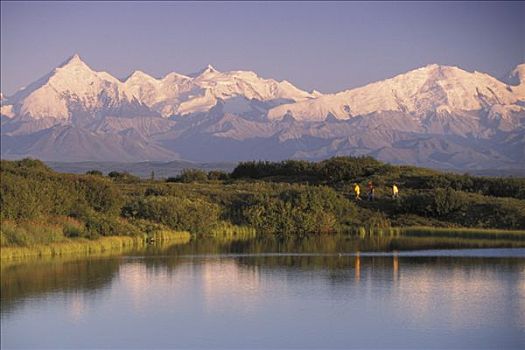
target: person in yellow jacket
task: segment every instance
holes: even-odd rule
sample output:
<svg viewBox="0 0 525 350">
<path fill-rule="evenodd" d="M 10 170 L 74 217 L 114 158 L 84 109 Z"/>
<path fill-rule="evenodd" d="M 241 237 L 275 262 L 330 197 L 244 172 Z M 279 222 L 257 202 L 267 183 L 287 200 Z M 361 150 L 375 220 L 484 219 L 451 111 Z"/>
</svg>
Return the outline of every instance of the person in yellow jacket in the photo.
<svg viewBox="0 0 525 350">
<path fill-rule="evenodd" d="M 397 185 L 394 183 L 392 187 L 392 197 L 393 199 L 397 199 L 398 197 L 399 191 Z"/>
<path fill-rule="evenodd" d="M 360 193 L 360 188 L 358 184 L 356 183 L 354 183 L 354 187 L 355 199 L 357 200 L 361 200 Z"/>
</svg>

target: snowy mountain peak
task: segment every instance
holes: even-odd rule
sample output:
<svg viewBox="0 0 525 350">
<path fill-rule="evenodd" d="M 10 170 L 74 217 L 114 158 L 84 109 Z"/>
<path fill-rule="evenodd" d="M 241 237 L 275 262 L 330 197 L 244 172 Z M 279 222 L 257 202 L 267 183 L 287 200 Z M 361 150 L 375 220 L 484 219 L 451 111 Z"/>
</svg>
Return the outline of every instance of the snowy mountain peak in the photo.
<svg viewBox="0 0 525 350">
<path fill-rule="evenodd" d="M 433 64 L 428 64 L 425 66 L 415 70 L 418 70 L 433 71 L 440 68 L 440 67 L 444 67 L 436 63 L 431 63 Z"/>
<path fill-rule="evenodd" d="M 140 80 L 153 81 L 157 81 L 157 79 L 140 70 L 136 70 L 124 80 L 126 82 L 130 80 Z"/>
<path fill-rule="evenodd" d="M 217 73 L 220 72 L 216 69 L 210 64 L 208 64 L 206 68 L 203 71 L 203 73 Z"/>
<path fill-rule="evenodd" d="M 56 79 L 60 76 L 60 79 L 73 80 L 82 80 L 93 76 L 98 74 L 82 60 L 78 54 L 75 54 L 68 59 L 59 66 L 53 71 L 49 75 L 50 79 Z"/>
<path fill-rule="evenodd" d="M 319 91 L 315 89 L 314 89 L 310 92 L 310 96 L 311 94 L 312 98 L 315 98 L 323 96 L 323 95 L 324 94 Z"/>
<path fill-rule="evenodd" d="M 61 68 L 69 66 L 84 66 L 88 67 L 86 63 L 82 60 L 79 54 L 74 54 L 74 55 L 70 57 L 59 66 L 59 68 Z"/>
<path fill-rule="evenodd" d="M 174 72 L 171 72 L 162 78 L 162 81 L 172 81 L 185 80 L 189 80 L 192 79 L 188 76 Z"/>
<path fill-rule="evenodd" d="M 214 68 L 211 64 L 208 64 L 205 68 L 201 70 L 196 73 L 191 74 L 188 76 L 195 78 L 212 76 L 213 75 L 220 73 L 219 71 Z"/>
</svg>

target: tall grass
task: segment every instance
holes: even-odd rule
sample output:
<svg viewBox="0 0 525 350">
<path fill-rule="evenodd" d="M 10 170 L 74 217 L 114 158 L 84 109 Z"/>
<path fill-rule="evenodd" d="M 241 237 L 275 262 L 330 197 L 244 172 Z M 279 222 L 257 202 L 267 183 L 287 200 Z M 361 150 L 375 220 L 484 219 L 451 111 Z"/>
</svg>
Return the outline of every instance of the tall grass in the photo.
<svg viewBox="0 0 525 350">
<path fill-rule="evenodd" d="M 395 237 L 401 235 L 401 229 L 396 227 L 387 227 L 383 228 L 377 227 L 365 227 L 361 226 L 359 227 L 350 229 L 351 233 L 358 235 L 363 238 L 371 236 L 388 237 Z"/>
<path fill-rule="evenodd" d="M 29 246 L 37 244 L 44 244 L 60 242 L 66 240 L 63 226 L 56 222 L 45 222 L 32 220 L 21 223 L 17 223 L 6 220 L 1 222 L 0 231 L 0 242 L 1 246 Z"/>
<path fill-rule="evenodd" d="M 392 238 L 388 245 L 388 250 L 409 250 L 432 249 L 466 249 L 489 248 L 521 248 L 525 247 L 525 241 L 520 240 L 498 239 L 484 239 L 453 237 L 442 237 L 437 236 L 429 237 L 405 237 L 401 236 Z"/>
<path fill-rule="evenodd" d="M 23 247 L 0 247 L 0 259 L 5 260 L 35 257 L 74 255 L 85 256 L 109 252 L 121 253 L 144 247 L 148 244 L 157 243 L 183 244 L 190 241 L 191 235 L 187 232 L 164 231 L 162 232 L 157 232 L 151 235 L 133 236 L 118 236 L 104 237 L 94 240 L 90 240 L 81 238 L 71 239 L 59 243 L 41 244 Z"/>
<path fill-rule="evenodd" d="M 443 238 L 480 239 L 521 241 L 525 241 L 525 231 L 521 230 L 482 229 L 480 228 L 455 228 L 429 227 L 423 226 L 415 227 L 389 227 L 385 228 L 367 227 L 361 227 L 350 229 L 350 232 L 363 238 L 368 237 L 412 237 Z"/>
<path fill-rule="evenodd" d="M 111 251 L 122 251 L 128 248 L 132 248 L 145 245 L 145 239 L 141 237 L 114 236 L 112 237 L 103 237 L 96 240 L 81 239 L 74 239 L 57 243 L 39 244 L 23 247 L 2 247 L 0 250 L 0 259 L 17 259 L 29 257 L 58 256 L 74 254 L 79 255 L 87 255 Z"/>
<path fill-rule="evenodd" d="M 254 228 L 246 226 L 240 226 L 234 225 L 228 222 L 222 222 L 217 225 L 211 230 L 209 235 L 217 239 L 224 240 L 247 240 L 256 238 L 256 231 Z"/>
<path fill-rule="evenodd" d="M 148 243 L 157 242 L 183 243 L 187 243 L 191 240 L 191 235 L 188 231 L 183 231 L 159 230 L 148 235 L 147 240 Z"/>
<path fill-rule="evenodd" d="M 521 230 L 482 229 L 472 228 L 446 228 L 424 227 L 408 227 L 404 228 L 401 228 L 401 235 L 407 237 L 442 237 L 455 238 L 478 239 L 491 239 L 508 240 L 525 241 L 525 231 Z"/>
<path fill-rule="evenodd" d="M 125 249 L 145 246 L 154 242 L 169 242 L 175 244 L 188 243 L 191 237 L 189 232 L 178 232 L 163 228 L 132 236 L 109 236 L 92 240 L 80 237 L 85 231 L 84 224 L 70 217 L 53 217 L 45 221 L 30 220 L 17 223 L 13 221 L 5 220 L 1 221 L 0 238 L 0 259 L 46 256 L 59 256 L 68 254 L 87 255 L 109 251 L 121 251 Z"/>
</svg>

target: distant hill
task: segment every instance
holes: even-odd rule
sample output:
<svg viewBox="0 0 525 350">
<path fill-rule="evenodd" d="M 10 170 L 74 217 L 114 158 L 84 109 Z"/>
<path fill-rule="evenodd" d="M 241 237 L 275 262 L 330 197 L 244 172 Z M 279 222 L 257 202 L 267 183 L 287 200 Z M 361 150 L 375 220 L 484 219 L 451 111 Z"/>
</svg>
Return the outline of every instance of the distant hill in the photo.
<svg viewBox="0 0 525 350">
<path fill-rule="evenodd" d="M 88 161 L 84 162 L 45 162 L 50 168 L 58 172 L 79 174 L 83 174 L 91 170 L 98 170 L 107 175 L 110 171 L 127 172 L 133 175 L 143 178 L 150 178 L 152 170 L 154 172 L 155 178 L 160 179 L 179 175 L 183 169 L 200 169 L 205 171 L 218 170 L 229 173 L 235 168 L 238 163 L 234 162 L 198 163 L 183 161 L 159 162 L 138 162 L 134 163 L 116 162 L 97 162 Z M 525 177 L 525 169 L 481 169 L 468 172 L 470 175 L 483 176 L 508 177 Z M 464 172 L 452 169 L 443 169 L 443 171 L 448 171 L 454 173 L 463 174 Z"/>
<path fill-rule="evenodd" d="M 226 172 L 230 172 L 235 168 L 236 163 L 195 163 L 182 161 L 162 162 L 142 162 L 134 163 L 112 162 L 45 162 L 49 167 L 58 172 L 68 173 L 83 174 L 91 170 L 98 170 L 107 175 L 110 171 L 127 172 L 133 175 L 143 178 L 150 178 L 152 170 L 156 179 L 166 178 L 175 176 L 185 169 L 201 169 L 207 171 L 214 170 L 218 170 Z"/>
</svg>

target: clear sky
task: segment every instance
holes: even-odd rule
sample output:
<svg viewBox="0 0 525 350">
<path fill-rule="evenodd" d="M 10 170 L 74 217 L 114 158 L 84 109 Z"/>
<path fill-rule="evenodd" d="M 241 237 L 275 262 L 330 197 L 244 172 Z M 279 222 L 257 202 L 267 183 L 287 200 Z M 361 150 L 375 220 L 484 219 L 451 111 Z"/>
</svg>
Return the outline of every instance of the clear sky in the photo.
<svg viewBox="0 0 525 350">
<path fill-rule="evenodd" d="M 74 53 L 78 53 L 94 69 L 107 71 L 121 79 L 138 69 L 159 78 L 172 70 L 184 74 L 198 71 L 209 63 L 221 70 L 253 70 L 263 77 L 288 80 L 302 89 L 332 92 L 359 86 L 432 63 L 455 65 L 468 70 L 476 70 L 502 77 L 519 63 L 525 62 L 525 2 L 364 2 L 225 2 L 13 2 L 1 1 L 1 91 L 7 95 L 43 76 Z"/>
</svg>

